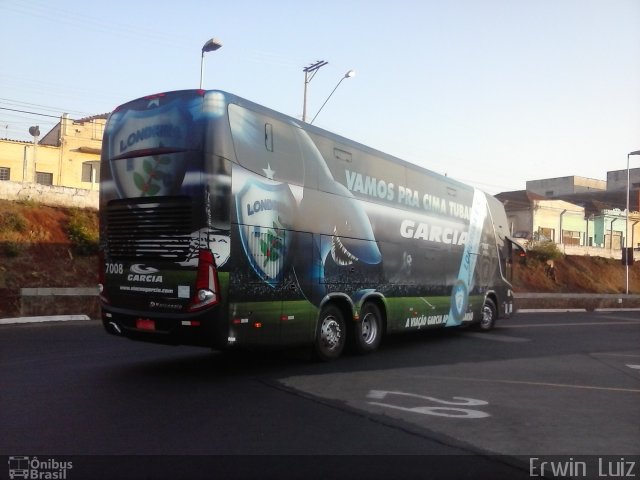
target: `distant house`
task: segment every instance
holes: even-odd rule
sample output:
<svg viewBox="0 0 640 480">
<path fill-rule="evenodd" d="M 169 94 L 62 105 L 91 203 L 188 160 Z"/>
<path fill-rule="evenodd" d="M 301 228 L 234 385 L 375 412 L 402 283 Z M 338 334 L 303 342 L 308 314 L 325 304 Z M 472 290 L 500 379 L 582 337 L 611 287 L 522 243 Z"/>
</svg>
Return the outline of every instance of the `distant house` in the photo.
<svg viewBox="0 0 640 480">
<path fill-rule="evenodd" d="M 107 114 L 103 114 L 74 120 L 64 114 L 57 125 L 40 139 L 37 143 L 11 140 L 0 140 L 0 181 L 20 182 L 94 190 L 98 188 L 101 145 Z"/>
<path fill-rule="evenodd" d="M 626 207 L 626 191 L 586 191 L 549 198 L 534 192 L 524 190 L 501 193 L 495 196 L 503 203 L 509 221 L 512 234 L 521 243 L 538 240 L 550 240 L 562 247 L 568 253 L 599 255 L 618 258 L 625 243 L 627 222 L 626 209 L 620 208 L 621 203 Z M 630 208 L 629 219 L 629 245 L 640 249 L 640 213 Z M 592 247 L 580 250 L 571 247 Z M 630 206 L 635 206 L 633 201 Z"/>
<path fill-rule="evenodd" d="M 562 200 L 549 199 L 539 194 L 524 190 L 524 191 L 503 192 L 495 196 L 504 204 L 512 235 L 516 238 L 527 240 L 553 241 L 558 244 L 577 245 L 589 245 L 589 233 L 593 231 L 593 225 L 589 230 L 589 221 L 585 219 L 585 208 Z"/>
</svg>

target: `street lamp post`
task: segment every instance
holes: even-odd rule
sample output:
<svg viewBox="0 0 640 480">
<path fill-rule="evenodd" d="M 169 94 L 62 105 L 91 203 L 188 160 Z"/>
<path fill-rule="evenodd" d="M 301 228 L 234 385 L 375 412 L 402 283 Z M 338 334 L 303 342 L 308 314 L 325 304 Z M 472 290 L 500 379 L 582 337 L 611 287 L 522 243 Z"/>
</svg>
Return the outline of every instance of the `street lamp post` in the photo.
<svg viewBox="0 0 640 480">
<path fill-rule="evenodd" d="M 630 171 L 629 166 L 630 160 L 630 156 L 635 155 L 640 155 L 640 150 L 631 152 L 627 154 L 627 180 L 626 203 L 625 228 L 626 229 L 625 236 L 625 257 L 626 294 L 629 295 L 629 252 L 628 248 L 629 240 L 629 220 L 630 198 Z"/>
<path fill-rule="evenodd" d="M 38 138 L 40 134 L 39 126 L 37 125 L 29 128 L 29 132 L 33 137 L 33 162 L 34 168 L 33 179 L 34 183 L 37 183 L 37 159 L 36 155 Z M 27 168 L 26 163 L 26 159 L 23 169 L 23 182 L 25 181 L 26 177 Z"/>
<path fill-rule="evenodd" d="M 316 114 L 313 118 L 310 123 L 313 124 L 314 121 L 320 112 L 324 107 L 333 94 L 337 89 L 342 82 L 345 79 L 354 77 L 356 72 L 354 70 L 350 70 L 346 72 L 346 73 L 340 80 L 333 90 L 327 98 Z"/>
<path fill-rule="evenodd" d="M 324 66 L 328 64 L 328 61 L 320 60 L 304 68 L 303 70 L 305 74 L 304 85 L 303 107 L 302 120 L 304 122 L 306 122 L 307 98 L 307 86 L 311 81 L 319 69 Z"/>
<path fill-rule="evenodd" d="M 212 38 L 205 43 L 202 48 L 201 56 L 200 75 L 200 89 L 202 89 L 203 79 L 203 73 L 204 53 L 217 50 L 222 47 L 222 42 L 216 38 Z"/>
</svg>

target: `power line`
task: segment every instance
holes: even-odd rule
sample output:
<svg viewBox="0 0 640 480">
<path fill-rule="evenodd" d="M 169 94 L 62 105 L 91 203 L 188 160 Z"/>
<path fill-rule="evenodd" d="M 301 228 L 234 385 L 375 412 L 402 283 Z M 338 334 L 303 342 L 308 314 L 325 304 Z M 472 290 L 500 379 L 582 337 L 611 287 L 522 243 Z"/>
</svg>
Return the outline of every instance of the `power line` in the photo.
<svg viewBox="0 0 640 480">
<path fill-rule="evenodd" d="M 21 110 L 13 109 L 4 107 L 0 107 L 0 110 L 4 110 L 21 113 L 40 116 L 54 118 L 59 119 L 60 117 L 59 115 L 57 116 L 46 114 Z"/>
<path fill-rule="evenodd" d="M 84 117 L 90 115 L 89 113 L 82 111 L 76 110 L 72 110 L 65 108 L 56 107 L 33 103 L 23 101 L 0 97 L 0 102 L 5 103 L 11 107 L 22 108 L 30 108 L 32 109 L 37 108 L 38 110 L 56 112 L 65 111 L 63 112 L 69 113 L 78 114 Z"/>
<path fill-rule="evenodd" d="M 8 111 L 0 121 L 0 130 L 4 129 L 4 135 L 7 139 L 10 133 L 19 137 L 26 137 L 26 133 L 22 127 L 33 124 L 33 119 L 29 120 L 25 115 L 33 116 L 44 117 L 40 122 L 40 126 L 44 126 L 45 131 L 53 129 L 61 121 L 62 115 L 55 115 L 22 109 L 5 107 L 0 107 L 0 110 Z M 0 100 L 13 103 L 36 106 L 46 109 L 57 110 L 53 107 L 48 107 L 43 105 L 31 104 L 27 102 L 23 102 L 2 98 Z M 92 136 L 76 135 L 76 138 L 82 138 L 88 140 L 96 140 Z M 69 119 L 74 122 L 77 120 Z"/>
</svg>

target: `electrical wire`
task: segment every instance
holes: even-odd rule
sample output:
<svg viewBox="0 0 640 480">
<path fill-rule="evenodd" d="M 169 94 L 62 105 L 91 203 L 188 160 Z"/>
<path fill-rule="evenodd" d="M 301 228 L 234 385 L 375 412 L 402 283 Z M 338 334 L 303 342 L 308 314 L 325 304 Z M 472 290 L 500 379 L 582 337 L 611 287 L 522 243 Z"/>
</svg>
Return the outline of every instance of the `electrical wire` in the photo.
<svg viewBox="0 0 640 480">
<path fill-rule="evenodd" d="M 4 107 L 0 107 L 0 110 L 4 110 L 26 114 L 54 118 L 60 118 L 60 116 L 56 116 L 47 114 L 40 113 L 14 109 Z"/>
</svg>

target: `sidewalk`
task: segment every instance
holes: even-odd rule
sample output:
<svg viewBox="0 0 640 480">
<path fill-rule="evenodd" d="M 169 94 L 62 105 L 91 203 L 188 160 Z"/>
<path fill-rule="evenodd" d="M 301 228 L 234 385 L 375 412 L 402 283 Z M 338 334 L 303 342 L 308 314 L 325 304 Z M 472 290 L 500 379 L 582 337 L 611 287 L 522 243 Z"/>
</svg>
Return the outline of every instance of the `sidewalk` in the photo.
<svg viewBox="0 0 640 480">
<path fill-rule="evenodd" d="M 19 324 L 30 323 L 53 322 L 76 321 L 82 321 L 91 320 L 90 316 L 84 315 L 55 315 L 51 316 L 40 316 L 26 317 L 6 318 L 0 319 L 0 325 Z"/>
</svg>

